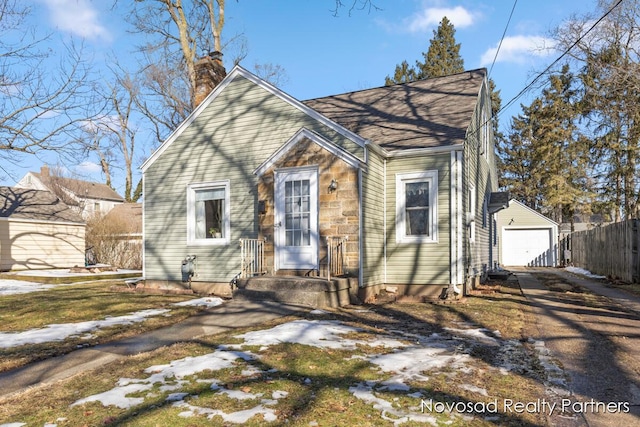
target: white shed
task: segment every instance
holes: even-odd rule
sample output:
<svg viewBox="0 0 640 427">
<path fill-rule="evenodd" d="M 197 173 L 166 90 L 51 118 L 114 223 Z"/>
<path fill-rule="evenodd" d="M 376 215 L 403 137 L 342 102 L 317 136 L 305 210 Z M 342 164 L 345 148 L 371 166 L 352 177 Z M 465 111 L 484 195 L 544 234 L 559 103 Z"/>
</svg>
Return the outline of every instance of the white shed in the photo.
<svg viewBox="0 0 640 427">
<path fill-rule="evenodd" d="M 74 211 L 49 191 L 6 187 L 0 187 L 0 271 L 53 268 L 66 268 L 85 265 L 85 224 L 80 214 Z"/>
<path fill-rule="evenodd" d="M 558 224 L 550 219 L 512 198 L 509 202 L 509 207 L 496 214 L 496 226 L 498 246 L 499 262 L 501 266 L 556 266 L 558 262 L 557 246 L 558 242 Z"/>
</svg>

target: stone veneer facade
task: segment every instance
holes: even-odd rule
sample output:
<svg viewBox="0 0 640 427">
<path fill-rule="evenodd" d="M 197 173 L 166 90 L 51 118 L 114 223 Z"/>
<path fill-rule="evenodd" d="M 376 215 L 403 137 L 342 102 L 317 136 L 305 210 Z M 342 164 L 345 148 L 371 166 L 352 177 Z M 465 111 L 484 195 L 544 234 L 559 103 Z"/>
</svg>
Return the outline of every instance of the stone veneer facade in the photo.
<svg viewBox="0 0 640 427">
<path fill-rule="evenodd" d="M 274 270 L 274 169 L 313 166 L 318 166 L 318 210 L 320 275 L 326 277 L 327 261 L 327 236 L 346 237 L 346 249 L 344 253 L 344 271 L 351 277 L 358 278 L 359 268 L 359 236 L 360 212 L 358 188 L 358 170 L 315 143 L 305 138 L 297 144 L 260 177 L 258 188 L 258 199 L 265 202 L 265 212 L 259 215 L 259 238 L 266 239 L 265 258 L 268 274 L 287 274 L 300 275 L 309 273 L 308 271 Z M 330 192 L 328 188 L 334 178 L 339 185 L 335 191 Z"/>
</svg>

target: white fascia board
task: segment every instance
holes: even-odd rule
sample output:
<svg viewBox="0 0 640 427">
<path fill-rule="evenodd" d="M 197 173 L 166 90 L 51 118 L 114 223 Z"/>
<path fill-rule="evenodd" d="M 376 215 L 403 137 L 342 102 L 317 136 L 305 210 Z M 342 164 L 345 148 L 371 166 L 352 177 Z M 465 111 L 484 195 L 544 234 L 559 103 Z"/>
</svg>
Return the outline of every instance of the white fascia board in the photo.
<svg viewBox="0 0 640 427">
<path fill-rule="evenodd" d="M 253 172 L 256 176 L 261 176 L 269 169 L 292 148 L 302 140 L 306 138 L 312 141 L 342 160 L 352 167 L 360 169 L 366 166 L 359 159 L 316 133 L 306 128 L 301 128 L 285 143 L 257 168 Z"/>
<path fill-rule="evenodd" d="M 232 70 L 222 81 L 203 101 L 178 127 L 144 163 L 140 167 L 143 173 L 152 165 L 155 161 L 191 124 L 212 101 L 238 76 L 243 77 L 270 93 L 276 96 L 311 117 L 347 138 L 351 140 L 358 145 L 364 148 L 366 140 L 360 136 L 352 132 L 307 106 L 301 102 L 272 85 L 251 73 L 237 64 Z"/>
<path fill-rule="evenodd" d="M 463 150 L 465 144 L 460 144 L 441 146 L 409 149 L 393 151 L 390 151 L 368 140 L 365 144 L 375 152 L 385 158 L 396 158 L 411 157 L 434 154 L 447 153 Z"/>
<path fill-rule="evenodd" d="M 558 223 L 529 207 L 523 203 L 515 199 L 511 199 L 509 202 L 509 206 L 513 202 L 519 205 L 529 211 L 533 213 L 543 219 L 557 226 L 559 225 Z"/>
</svg>

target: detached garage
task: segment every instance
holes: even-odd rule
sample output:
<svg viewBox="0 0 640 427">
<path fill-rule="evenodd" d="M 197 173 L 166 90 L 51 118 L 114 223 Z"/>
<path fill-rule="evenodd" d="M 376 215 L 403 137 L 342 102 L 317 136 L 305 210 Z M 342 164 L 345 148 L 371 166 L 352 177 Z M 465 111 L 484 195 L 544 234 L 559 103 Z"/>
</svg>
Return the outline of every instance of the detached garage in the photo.
<svg viewBox="0 0 640 427">
<path fill-rule="evenodd" d="M 53 193 L 46 191 L 6 187 L 0 187 L 0 271 L 52 268 L 69 268 L 77 265 L 84 266 L 85 242 L 85 223 L 81 216 L 60 200 Z"/>
<path fill-rule="evenodd" d="M 557 251 L 558 229 L 557 223 L 512 198 L 509 203 L 509 207 L 497 213 L 496 218 L 496 230 L 498 234 L 498 245 L 499 263 L 503 266 L 557 266 Z"/>
</svg>

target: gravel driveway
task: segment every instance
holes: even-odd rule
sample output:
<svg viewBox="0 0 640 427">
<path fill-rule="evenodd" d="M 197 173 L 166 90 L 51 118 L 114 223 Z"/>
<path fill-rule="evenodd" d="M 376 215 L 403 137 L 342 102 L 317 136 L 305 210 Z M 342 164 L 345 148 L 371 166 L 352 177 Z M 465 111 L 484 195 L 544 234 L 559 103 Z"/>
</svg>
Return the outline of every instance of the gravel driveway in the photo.
<svg viewBox="0 0 640 427">
<path fill-rule="evenodd" d="M 566 383 L 549 389 L 549 394 L 558 404 L 550 419 L 552 426 L 640 426 L 640 312 L 634 309 L 640 306 L 640 298 L 606 286 L 604 282 L 590 280 L 551 268 L 519 268 L 510 270 L 517 276 L 523 292 L 532 305 L 536 314 L 536 325 L 530 325 L 529 336 L 541 343 L 541 347 L 549 350 L 551 356 L 563 367 Z"/>
</svg>

